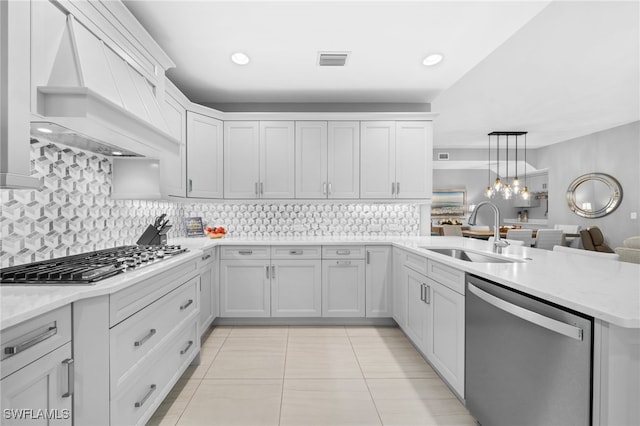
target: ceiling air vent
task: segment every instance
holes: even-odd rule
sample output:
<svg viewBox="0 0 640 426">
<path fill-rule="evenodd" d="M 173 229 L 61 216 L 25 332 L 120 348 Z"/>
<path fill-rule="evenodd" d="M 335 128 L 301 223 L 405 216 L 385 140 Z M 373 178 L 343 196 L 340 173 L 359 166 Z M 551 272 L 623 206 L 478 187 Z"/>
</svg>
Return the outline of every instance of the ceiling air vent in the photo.
<svg viewBox="0 0 640 426">
<path fill-rule="evenodd" d="M 347 62 L 350 52 L 318 52 L 318 66 L 345 66 Z"/>
<path fill-rule="evenodd" d="M 439 152 L 437 155 L 438 160 L 440 161 L 445 160 L 445 161 L 450 159 L 449 153 L 447 152 Z"/>
</svg>

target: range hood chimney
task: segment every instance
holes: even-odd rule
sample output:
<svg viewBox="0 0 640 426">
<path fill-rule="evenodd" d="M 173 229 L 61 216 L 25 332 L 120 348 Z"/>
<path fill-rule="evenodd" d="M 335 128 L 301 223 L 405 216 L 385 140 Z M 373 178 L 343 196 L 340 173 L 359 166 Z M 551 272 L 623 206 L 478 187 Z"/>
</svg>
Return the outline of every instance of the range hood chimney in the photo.
<svg viewBox="0 0 640 426">
<path fill-rule="evenodd" d="M 167 123 L 154 93 L 155 89 L 147 79 L 70 15 L 68 15 L 65 31 L 58 50 L 47 85 L 37 88 L 37 117 L 32 117 L 32 137 L 42 137 L 57 142 L 108 155 L 116 151 L 126 156 L 141 156 L 158 157 L 158 149 L 178 152 L 180 142 L 170 135 Z"/>
</svg>

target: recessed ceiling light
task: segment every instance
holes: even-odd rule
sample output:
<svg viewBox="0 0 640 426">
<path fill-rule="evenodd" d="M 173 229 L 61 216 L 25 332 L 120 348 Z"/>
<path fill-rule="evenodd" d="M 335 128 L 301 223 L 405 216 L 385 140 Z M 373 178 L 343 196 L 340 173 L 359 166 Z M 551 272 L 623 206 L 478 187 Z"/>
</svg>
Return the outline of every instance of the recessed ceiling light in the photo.
<svg viewBox="0 0 640 426">
<path fill-rule="evenodd" d="M 249 63 L 250 61 L 249 57 L 245 54 L 241 52 L 236 52 L 231 55 L 231 60 L 235 63 L 239 65 L 245 65 Z"/>
<path fill-rule="evenodd" d="M 443 60 L 444 56 L 444 55 L 437 53 L 433 53 L 435 54 L 430 54 L 423 59 L 423 64 L 426 66 L 433 66 L 439 63 Z"/>
<path fill-rule="evenodd" d="M 123 153 L 119 151 L 112 151 L 112 155 L 116 156 L 120 156 L 124 154 Z"/>
<path fill-rule="evenodd" d="M 42 128 L 37 128 L 37 132 L 38 131 L 42 133 L 52 133 L 52 130 L 48 128 L 40 127 Z"/>
</svg>

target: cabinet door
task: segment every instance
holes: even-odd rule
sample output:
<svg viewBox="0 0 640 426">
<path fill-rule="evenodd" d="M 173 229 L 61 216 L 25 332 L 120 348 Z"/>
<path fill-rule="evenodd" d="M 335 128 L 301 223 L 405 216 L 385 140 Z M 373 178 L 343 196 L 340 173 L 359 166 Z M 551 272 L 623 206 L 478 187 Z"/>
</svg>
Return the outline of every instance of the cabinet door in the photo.
<svg viewBox="0 0 640 426">
<path fill-rule="evenodd" d="M 460 395 L 464 395 L 464 329 L 465 301 L 464 296 L 435 281 L 427 279 L 428 300 L 430 305 L 428 322 L 431 329 L 426 347 L 426 356 L 439 373 Z"/>
<path fill-rule="evenodd" d="M 432 138 L 432 122 L 396 122 L 396 178 L 396 198 L 432 198 L 432 159 L 433 153 Z"/>
<path fill-rule="evenodd" d="M 327 122 L 321 121 L 299 121 L 295 123 L 296 128 L 295 143 L 295 153 L 296 157 L 295 166 L 296 183 L 295 188 L 295 192 L 296 198 L 307 198 L 311 199 L 326 198 L 328 189 L 327 176 Z"/>
<path fill-rule="evenodd" d="M 327 190 L 329 198 L 340 199 L 354 199 L 359 198 L 360 188 L 360 126 L 359 122 L 328 122 L 328 159 L 327 174 L 328 186 Z"/>
<path fill-rule="evenodd" d="M 72 425 L 72 420 L 71 416 L 72 402 L 71 396 L 62 397 L 70 390 L 69 385 L 69 368 L 73 369 L 73 364 L 64 363 L 63 361 L 71 359 L 71 343 L 69 342 L 1 380 L 0 385 L 2 389 L 0 400 L 0 407 L 3 418 L 3 425 L 35 424 L 36 420 L 29 420 L 29 417 L 19 419 L 20 411 L 24 415 L 29 415 L 26 411 L 31 410 L 34 417 L 39 411 L 54 417 L 48 422 L 42 418 L 42 424 L 61 425 Z M 13 412 L 17 414 L 12 418 L 6 418 Z"/>
<path fill-rule="evenodd" d="M 360 198 L 391 198 L 395 196 L 395 166 L 396 162 L 395 155 L 396 130 L 394 121 L 382 121 L 378 122 L 361 122 L 361 165 Z"/>
<path fill-rule="evenodd" d="M 366 317 L 392 317 L 392 275 L 391 252 L 391 247 L 385 246 L 366 246 L 366 275 L 365 279 L 366 285 Z"/>
<path fill-rule="evenodd" d="M 222 317 L 270 317 L 270 264 L 268 260 L 221 260 L 220 307 Z"/>
<path fill-rule="evenodd" d="M 258 192 L 260 159 L 259 152 L 259 123 L 255 121 L 225 121 L 224 126 L 224 198 L 258 198 Z"/>
<path fill-rule="evenodd" d="M 295 192 L 295 152 L 294 121 L 270 121 L 268 122 L 260 122 L 260 198 L 294 198 Z"/>
<path fill-rule="evenodd" d="M 199 114 L 187 111 L 187 173 L 188 177 L 187 190 L 187 196 L 195 198 L 222 198 L 223 194 L 223 123 L 219 120 Z"/>
<path fill-rule="evenodd" d="M 182 197 L 186 196 L 187 179 L 186 168 L 186 156 L 187 152 L 186 145 L 186 110 L 176 99 L 166 92 L 162 106 L 164 115 L 171 135 L 181 142 L 180 146 L 175 150 L 170 151 L 166 150 L 161 153 L 160 164 L 161 190 L 164 195 Z"/>
<path fill-rule="evenodd" d="M 365 317 L 365 264 L 364 260 L 324 260 L 322 263 L 323 267 L 322 276 L 322 311 L 323 317 Z"/>
<path fill-rule="evenodd" d="M 281 260 L 272 262 L 271 269 L 271 316 L 276 317 L 321 317 L 321 260 Z"/>
<path fill-rule="evenodd" d="M 427 327 L 428 311 L 428 306 L 424 300 L 424 289 L 427 279 L 426 277 L 404 266 L 403 281 L 407 291 L 407 319 L 405 332 L 417 347 L 424 353 L 426 353 L 426 346 L 428 330 Z"/>
<path fill-rule="evenodd" d="M 393 250 L 393 318 L 403 330 L 406 326 L 407 298 L 407 288 L 403 281 L 403 271 L 404 269 L 402 251 L 395 248 Z"/>
</svg>

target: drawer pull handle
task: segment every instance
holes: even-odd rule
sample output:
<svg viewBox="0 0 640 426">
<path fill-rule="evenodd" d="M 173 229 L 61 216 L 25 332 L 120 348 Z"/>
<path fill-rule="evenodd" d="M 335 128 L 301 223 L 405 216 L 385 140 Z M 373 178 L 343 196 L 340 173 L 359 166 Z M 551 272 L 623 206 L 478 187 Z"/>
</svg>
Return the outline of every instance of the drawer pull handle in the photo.
<svg viewBox="0 0 640 426">
<path fill-rule="evenodd" d="M 431 300 L 430 291 L 430 285 L 426 285 L 425 298 L 425 302 L 426 304 L 430 304 Z"/>
<path fill-rule="evenodd" d="M 63 360 L 62 364 L 66 365 L 67 369 L 67 392 L 62 395 L 63 399 L 72 396 L 74 393 L 74 360 L 71 358 Z"/>
<path fill-rule="evenodd" d="M 211 254 L 208 254 L 204 256 L 200 259 L 203 261 L 207 260 L 207 259 L 211 258 Z"/>
<path fill-rule="evenodd" d="M 303 254 L 303 250 L 290 250 L 289 253 L 291 255 L 301 255 Z"/>
<path fill-rule="evenodd" d="M 243 255 L 250 255 L 252 254 L 252 250 L 240 250 L 239 249 L 238 254 Z"/>
<path fill-rule="evenodd" d="M 349 250 L 336 250 L 336 255 L 348 255 L 352 252 Z"/>
<path fill-rule="evenodd" d="M 336 265 L 341 266 L 346 266 L 351 265 L 351 261 L 336 261 Z"/>
<path fill-rule="evenodd" d="M 151 384 L 149 390 L 142 399 L 141 401 L 135 403 L 134 406 L 136 408 L 142 407 L 143 404 L 148 400 L 151 395 L 156 389 L 156 385 L 155 384 Z"/>
<path fill-rule="evenodd" d="M 141 339 L 139 341 L 135 341 L 134 344 L 135 347 L 139 347 L 141 346 L 154 335 L 156 334 L 156 329 L 150 329 L 150 332 Z"/>
<path fill-rule="evenodd" d="M 184 355 L 190 348 L 193 344 L 193 342 L 194 341 L 190 340 L 187 345 L 184 349 L 180 351 L 180 355 Z"/>
<path fill-rule="evenodd" d="M 21 352 L 57 334 L 57 326 L 51 326 L 44 332 L 24 342 L 18 344 L 14 346 L 8 346 L 4 348 L 4 354 L 7 355 L 12 356 Z"/>
<path fill-rule="evenodd" d="M 193 299 L 189 299 L 184 305 L 180 306 L 180 311 L 182 311 L 189 307 L 193 302 Z"/>
</svg>

